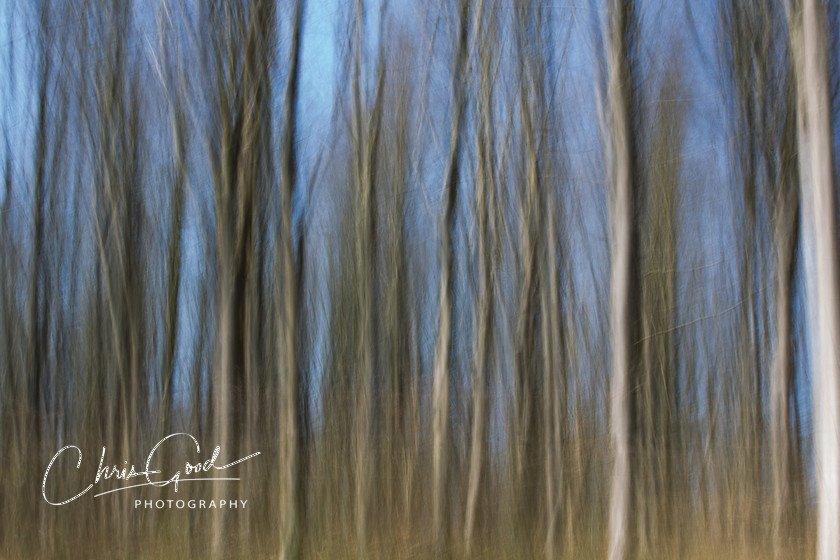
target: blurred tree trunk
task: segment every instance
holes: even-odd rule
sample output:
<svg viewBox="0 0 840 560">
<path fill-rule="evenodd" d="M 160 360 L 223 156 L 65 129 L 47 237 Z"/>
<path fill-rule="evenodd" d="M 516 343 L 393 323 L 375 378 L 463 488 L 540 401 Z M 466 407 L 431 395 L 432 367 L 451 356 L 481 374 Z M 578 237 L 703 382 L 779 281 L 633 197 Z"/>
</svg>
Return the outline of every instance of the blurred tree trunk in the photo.
<svg viewBox="0 0 840 560">
<path fill-rule="evenodd" d="M 472 400 L 469 464 L 464 532 L 464 547 L 467 558 L 471 554 L 482 486 L 482 479 L 488 477 L 485 471 L 488 457 L 486 448 L 488 395 L 488 372 L 493 362 L 493 322 L 495 305 L 495 269 L 497 265 L 495 238 L 496 197 L 493 122 L 494 100 L 491 67 L 494 57 L 495 13 L 485 17 L 484 2 L 480 1 L 476 11 L 476 42 L 479 52 L 479 78 L 477 106 L 478 115 L 475 120 L 476 161 L 474 198 L 476 227 L 477 259 L 476 284 L 478 288 L 473 300 Z M 490 22 L 484 20 L 491 17 Z"/>
<path fill-rule="evenodd" d="M 568 372 L 565 367 L 563 336 L 561 328 L 561 302 L 557 258 L 557 229 L 555 218 L 557 205 L 548 193 L 544 198 L 547 207 L 545 229 L 547 237 L 544 252 L 548 279 L 542 284 L 541 299 L 543 366 L 545 373 L 545 394 L 543 408 L 543 435 L 545 450 L 545 512 L 546 518 L 545 557 L 550 560 L 557 556 L 559 533 L 560 509 L 566 497 L 569 476 L 568 461 L 569 432 L 567 419 L 568 397 L 567 378 Z"/>
<path fill-rule="evenodd" d="M 281 310 L 282 314 L 278 344 L 278 355 L 282 361 L 280 370 L 281 374 L 280 406 L 281 454 L 280 532 L 281 555 L 282 560 L 293 560 L 300 557 L 304 525 L 306 483 L 303 477 L 304 429 L 301 399 L 306 398 L 303 393 L 297 351 L 299 303 L 298 299 L 300 266 L 294 256 L 293 217 L 292 208 L 296 190 L 297 174 L 297 154 L 296 145 L 298 92 L 300 72 L 300 49 L 304 0 L 295 0 L 292 12 L 291 44 L 288 59 L 287 81 L 284 95 L 283 112 L 284 128 L 281 147 L 281 208 L 279 245 L 281 253 L 277 261 L 282 267 L 280 273 L 283 289 Z"/>
<path fill-rule="evenodd" d="M 450 84 L 450 101 L 451 121 L 447 161 L 444 173 L 443 196 L 444 206 L 439 228 L 440 236 L 439 258 L 440 262 L 438 297 L 438 329 L 433 368 L 432 393 L 432 537 L 435 553 L 439 556 L 448 554 L 446 518 L 448 483 L 448 448 L 450 440 L 449 416 L 450 412 L 449 399 L 452 326 L 452 315 L 454 303 L 454 245 L 455 211 L 460 176 L 462 131 L 466 117 L 465 78 L 468 52 L 469 2 L 465 0 L 458 0 L 457 42 L 455 48 Z"/>
<path fill-rule="evenodd" d="M 547 527 L 546 508 L 553 499 L 546 491 L 546 464 L 551 453 L 550 442 L 551 423 L 545 416 L 554 397 L 550 378 L 558 373 L 553 366 L 553 351 L 557 349 L 551 319 L 553 294 L 546 293 L 550 288 L 550 276 L 557 271 L 553 253 L 548 259 L 549 244 L 548 237 L 555 234 L 547 225 L 554 222 L 546 216 L 552 209 L 550 187 L 548 135 L 549 101 L 551 96 L 545 52 L 547 33 L 543 8 L 538 2 L 524 1 L 516 5 L 513 22 L 516 39 L 518 70 L 517 126 L 519 139 L 517 176 L 518 228 L 516 271 L 519 278 L 516 290 L 516 312 L 513 339 L 514 396 L 512 426 L 514 473 L 511 489 L 516 495 L 513 505 L 515 538 L 518 547 L 534 539 L 536 526 L 541 531 Z"/>
<path fill-rule="evenodd" d="M 267 0 L 252 0 L 244 5 L 214 4 L 209 7 L 210 22 L 226 33 L 210 39 L 211 57 L 210 80 L 216 104 L 216 114 L 211 122 L 214 127 L 209 153 L 215 197 L 215 234 L 217 289 L 216 341 L 212 390 L 215 443 L 222 448 L 221 464 L 236 457 L 249 439 L 249 428 L 245 426 L 246 396 L 253 380 L 250 358 L 255 335 L 253 327 L 255 282 L 258 260 L 256 249 L 256 229 L 259 218 L 257 200 L 259 188 L 267 183 L 267 159 L 269 154 L 271 111 L 270 65 L 274 14 L 273 3 Z M 214 518 L 213 554 L 222 556 L 232 541 L 224 538 L 225 517 L 217 512 Z M 215 498 L 222 499 L 224 485 L 216 483 Z M 241 430 L 245 437 L 233 438 L 234 430 Z"/>
<path fill-rule="evenodd" d="M 406 202 L 412 175 L 410 156 L 411 144 L 411 105 L 413 98 L 409 78 L 402 77 L 394 86 L 391 110 L 383 110 L 383 116 L 390 116 L 389 122 L 384 124 L 382 132 L 393 134 L 383 143 L 383 156 L 389 160 L 388 167 L 390 182 L 386 182 L 387 218 L 387 249 L 383 273 L 384 301 L 378 304 L 385 309 L 382 334 L 386 341 L 384 364 L 387 388 L 384 392 L 387 396 L 384 415 L 387 420 L 383 441 L 392 443 L 379 451 L 387 483 L 384 500 L 388 512 L 394 514 L 403 524 L 398 529 L 392 518 L 383 520 L 391 530 L 408 536 L 410 529 L 411 482 L 407 470 L 414 466 L 409 459 L 412 437 L 411 432 L 417 429 L 413 416 L 411 388 L 416 374 L 410 359 L 412 340 L 411 327 L 413 318 L 412 297 L 410 239 L 405 222 L 410 214 Z M 398 63 L 408 63 L 409 56 L 405 49 L 400 48 Z"/>
<path fill-rule="evenodd" d="M 643 225 L 639 234 L 642 244 L 639 251 L 645 272 L 640 280 L 641 298 L 641 367 L 640 380 L 643 396 L 639 405 L 639 422 L 642 441 L 638 467 L 644 469 L 644 480 L 640 482 L 644 503 L 638 505 L 636 515 L 643 519 L 639 546 L 651 552 L 656 543 L 673 543 L 680 536 L 673 531 L 682 508 L 676 507 L 675 493 L 681 481 L 678 452 L 680 448 L 677 426 L 680 411 L 679 370 L 676 351 L 678 338 L 676 330 L 677 296 L 678 239 L 680 219 L 680 179 L 684 130 L 684 92 L 681 82 L 681 75 L 675 57 L 666 61 L 662 82 L 656 94 L 657 106 L 647 147 L 647 165 L 644 172 L 645 195 L 640 209 Z"/>
<path fill-rule="evenodd" d="M 796 250 L 798 243 L 798 211 L 793 191 L 777 210 L 776 237 L 776 330 L 775 353 L 770 383 L 770 390 L 773 486 L 773 519 L 774 553 L 777 558 L 782 556 L 786 542 L 785 536 L 790 533 L 791 492 L 792 474 L 792 417 L 790 407 L 793 391 L 794 372 L 793 353 L 794 308 L 793 295 Z M 790 182 L 791 192 L 795 185 Z"/>
<path fill-rule="evenodd" d="M 639 236 L 636 222 L 637 168 L 637 150 L 633 133 L 634 84 L 633 79 L 633 53 L 636 14 L 634 0 L 612 0 L 609 5 L 609 19 L 607 55 L 608 77 L 607 105 L 609 128 L 604 134 L 608 139 L 608 168 L 611 178 L 611 227 L 610 332 L 612 347 L 612 368 L 610 388 L 610 438 L 613 457 L 609 509 L 609 560 L 622 560 L 634 555 L 634 547 L 629 533 L 631 516 L 637 509 L 633 502 L 634 475 L 633 450 L 635 438 L 636 398 L 635 394 L 639 367 L 639 358 L 635 343 L 638 339 Z"/>
<path fill-rule="evenodd" d="M 355 521 L 356 543 L 360 557 L 367 557 L 372 477 L 377 471 L 376 450 L 372 439 L 381 416 L 377 414 L 377 352 L 378 346 L 376 329 L 377 321 L 378 239 L 377 176 L 385 65 L 382 43 L 378 46 L 374 79 L 374 93 L 370 109 L 366 97 L 365 44 L 367 37 L 365 31 L 367 19 L 363 0 L 355 0 L 355 27 L 352 84 L 353 179 L 355 187 L 356 228 L 354 252 L 358 269 L 356 298 L 359 306 L 358 352 L 356 378 L 356 400 L 354 408 Z"/>
<path fill-rule="evenodd" d="M 784 87 L 784 98 L 789 107 L 778 112 L 783 120 L 780 144 L 777 151 L 780 168 L 777 178 L 773 215 L 776 259 L 775 291 L 776 341 L 770 381 L 770 408 L 773 485 L 773 522 L 772 526 L 774 555 L 778 558 L 783 556 L 794 520 L 792 516 L 796 509 L 792 502 L 799 501 L 794 489 L 798 486 L 799 474 L 795 468 L 795 456 L 799 453 L 792 440 L 795 426 L 790 404 L 795 401 L 794 324 L 794 281 L 799 243 L 800 220 L 799 199 L 795 177 L 797 164 L 795 120 L 797 113 L 793 98 L 794 88 L 793 80 L 789 80 Z"/>
<path fill-rule="evenodd" d="M 84 115 L 91 135 L 90 142 L 93 149 L 94 182 L 93 209 L 97 273 L 102 283 L 102 291 L 94 296 L 102 299 L 101 322 L 94 327 L 99 330 L 105 390 L 101 395 L 104 401 L 107 441 L 117 441 L 120 452 L 128 456 L 137 440 L 140 396 L 144 379 L 142 372 L 145 339 L 143 311 L 147 305 L 143 280 L 144 254 L 140 233 L 144 226 L 145 210 L 141 187 L 141 147 L 143 132 L 141 127 L 139 98 L 126 53 L 132 8 L 129 2 L 97 11 L 89 4 L 83 11 L 93 19 L 93 29 L 102 34 L 104 42 L 111 46 L 104 57 L 82 46 L 84 55 L 93 65 L 93 105 Z M 128 530 L 121 513 L 111 511 L 103 524 L 116 534 L 121 548 L 125 546 Z M 125 511 L 130 503 L 126 495 L 117 498 L 118 511 Z"/>
<path fill-rule="evenodd" d="M 764 461 L 763 440 L 769 439 L 771 459 L 769 472 L 773 497 L 770 525 L 775 557 L 783 555 L 791 520 L 791 440 L 793 423 L 790 407 L 794 386 L 793 338 L 794 334 L 793 284 L 798 236 L 798 202 L 794 176 L 796 167 L 795 110 L 786 25 L 780 3 L 743 3 L 731 1 L 723 2 L 724 69 L 732 91 L 728 120 L 733 140 L 732 165 L 733 175 L 741 179 L 745 218 L 737 220 L 743 229 L 741 284 L 742 297 L 746 303 L 741 322 L 742 359 L 739 401 L 741 423 L 739 453 L 745 453 L 741 463 L 749 468 L 743 474 L 750 484 L 736 491 L 747 523 L 740 526 L 743 546 L 760 535 L 762 530 L 761 510 L 755 507 L 755 495 L 763 495 Z M 761 309 L 775 305 L 775 326 L 772 361 L 768 364 L 760 348 L 767 336 L 770 313 L 762 314 Z M 760 287 L 770 280 L 765 271 L 768 266 L 773 269 L 775 302 L 759 295 Z M 769 432 L 765 430 L 763 418 L 766 412 L 761 399 L 765 385 L 769 385 Z M 774 258 L 764 257 L 767 250 Z"/>
<path fill-rule="evenodd" d="M 840 319 L 840 276 L 838 272 L 837 213 L 831 125 L 831 105 L 829 95 L 826 13 L 821 0 L 790 1 L 787 5 L 797 84 L 797 125 L 800 160 L 800 183 L 805 246 L 809 248 L 806 258 L 806 281 L 808 293 L 808 327 L 812 373 L 817 519 L 817 559 L 824 560 L 840 558 L 840 425 Z"/>
</svg>

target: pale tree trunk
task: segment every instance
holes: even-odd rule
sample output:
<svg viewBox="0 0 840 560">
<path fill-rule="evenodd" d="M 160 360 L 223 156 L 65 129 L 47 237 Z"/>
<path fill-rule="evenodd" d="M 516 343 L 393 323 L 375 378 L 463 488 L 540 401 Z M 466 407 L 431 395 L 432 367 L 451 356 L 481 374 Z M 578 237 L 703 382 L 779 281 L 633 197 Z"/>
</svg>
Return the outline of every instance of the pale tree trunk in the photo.
<svg viewBox="0 0 840 560">
<path fill-rule="evenodd" d="M 490 42 L 483 22 L 484 2 L 480 0 L 476 15 L 476 35 L 478 36 L 481 62 L 480 95 L 480 114 L 477 118 L 476 139 L 477 164 L 475 187 L 475 206 L 477 230 L 479 290 L 475 304 L 474 319 L 473 371 L 472 386 L 472 418 L 467 498 L 464 531 L 464 542 L 466 557 L 470 556 L 477 511 L 483 464 L 486 459 L 485 443 L 487 416 L 487 378 L 488 360 L 491 359 L 493 332 L 494 287 L 493 272 L 495 249 L 492 239 L 494 235 L 495 195 L 492 149 L 492 84 L 490 80 L 491 62 Z"/>
<path fill-rule="evenodd" d="M 792 45 L 797 77 L 797 122 L 800 163 L 800 179 L 808 306 L 808 327 L 812 373 L 817 516 L 817 559 L 824 560 L 840 558 L 840 438 L 840 395 L 838 391 L 838 363 L 840 348 L 840 294 L 838 290 L 836 204 L 833 163 L 825 11 L 823 4 L 818 0 L 804 0 L 800 3 L 788 3 Z"/>
<path fill-rule="evenodd" d="M 568 474 L 563 446 L 567 444 L 568 439 L 565 427 L 566 386 L 565 371 L 561 371 L 562 367 L 563 350 L 560 315 L 559 281 L 555 258 L 557 251 L 557 244 L 555 232 L 555 210 L 549 206 L 546 212 L 546 258 L 548 279 L 544 283 L 541 292 L 541 305 L 543 340 L 543 354 L 545 377 L 545 401 L 543 409 L 546 492 L 546 524 L 545 557 L 550 560 L 557 556 L 558 526 L 561 506 L 564 500 L 565 478 Z M 554 202 L 550 196 L 546 196 L 544 200 Z"/>
<path fill-rule="evenodd" d="M 465 119 L 464 70 L 466 66 L 469 4 L 466 0 L 459 0 L 458 43 L 456 47 L 454 66 L 451 77 L 452 111 L 449 150 L 443 188 L 444 209 L 440 226 L 440 266 L 438 331 L 433 368 L 432 391 L 432 531 L 433 545 L 438 556 L 446 553 L 445 530 L 445 507 L 447 478 L 447 448 L 449 444 L 449 364 L 451 351 L 453 291 L 454 251 L 452 236 L 455 222 L 455 207 L 460 171 L 460 148 L 463 124 Z"/>
<path fill-rule="evenodd" d="M 634 177 L 634 158 L 631 119 L 631 96 L 630 63 L 626 45 L 629 38 L 634 9 L 633 1 L 613 0 L 610 4 L 608 39 L 608 90 L 607 95 L 609 126 L 608 136 L 612 187 L 611 221 L 610 333 L 612 345 L 612 364 L 610 394 L 610 437 L 613 462 L 609 506 L 609 560 L 622 560 L 629 555 L 628 535 L 632 496 L 631 447 L 633 408 L 632 384 L 634 343 L 633 326 L 637 316 L 633 308 L 636 297 L 634 268 L 637 264 L 637 238 L 634 223 L 635 206 Z"/>
</svg>

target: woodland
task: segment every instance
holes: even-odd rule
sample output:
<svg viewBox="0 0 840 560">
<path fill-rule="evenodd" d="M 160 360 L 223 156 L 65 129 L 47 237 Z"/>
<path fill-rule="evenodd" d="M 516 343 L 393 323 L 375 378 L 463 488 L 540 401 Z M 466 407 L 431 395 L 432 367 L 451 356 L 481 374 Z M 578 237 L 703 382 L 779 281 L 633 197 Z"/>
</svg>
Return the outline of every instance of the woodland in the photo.
<svg viewBox="0 0 840 560">
<path fill-rule="evenodd" d="M 432 0 L 5 0 L 0 12 L 0 558 L 561 559 L 840 559 L 840 291 L 836 171 L 840 149 L 840 6 L 832 0 Z"/>
</svg>

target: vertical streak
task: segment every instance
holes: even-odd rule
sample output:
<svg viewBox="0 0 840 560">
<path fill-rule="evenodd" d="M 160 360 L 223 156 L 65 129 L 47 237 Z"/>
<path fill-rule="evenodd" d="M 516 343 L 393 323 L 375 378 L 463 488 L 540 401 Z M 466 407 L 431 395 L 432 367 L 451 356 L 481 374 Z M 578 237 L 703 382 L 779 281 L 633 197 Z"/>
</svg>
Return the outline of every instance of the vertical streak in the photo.
<svg viewBox="0 0 840 560">
<path fill-rule="evenodd" d="M 297 163 L 295 140 L 297 129 L 297 109 L 300 68 L 300 46 L 303 8 L 303 0 L 295 0 L 291 43 L 289 57 L 289 68 L 283 108 L 284 128 L 281 150 L 281 232 L 283 293 L 282 320 L 279 347 L 283 361 L 282 368 L 280 423 L 282 438 L 280 464 L 284 466 L 280 499 L 281 517 L 281 559 L 290 560 L 300 557 L 302 537 L 302 516 L 305 505 L 305 489 L 302 474 L 303 433 L 300 372 L 298 367 L 296 342 L 298 304 L 297 267 L 295 260 L 292 221 L 292 206 L 295 190 Z"/>
<path fill-rule="evenodd" d="M 433 541 L 436 554 L 444 554 L 446 549 L 444 519 L 445 514 L 447 451 L 449 436 L 449 364 L 451 349 L 451 317 L 453 301 L 453 287 L 452 282 L 454 245 L 452 240 L 455 218 L 455 207 L 460 170 L 461 132 L 465 119 L 464 70 L 467 54 L 469 1 L 459 0 L 459 18 L 458 43 L 451 80 L 452 110 L 449 151 L 443 185 L 444 209 L 440 227 L 440 266 L 438 335 L 433 366 L 432 409 L 432 454 L 433 468 L 432 505 Z"/>
<path fill-rule="evenodd" d="M 637 251 L 634 221 L 635 209 L 633 172 L 634 158 L 630 108 L 631 90 L 628 46 L 631 20 L 634 9 L 633 1 L 612 0 L 610 4 L 610 24 L 608 43 L 608 106 L 611 123 L 613 194 L 611 214 L 612 222 L 610 296 L 610 331 L 613 355 L 610 395 L 610 436 L 613 458 L 609 513 L 609 560 L 621 560 L 628 556 L 627 536 L 631 506 L 631 491 L 632 477 L 630 455 L 633 390 L 631 384 L 633 349 L 632 324 L 635 318 L 631 305 L 635 297 L 633 267 Z"/>
<path fill-rule="evenodd" d="M 819 0 L 804 0 L 795 12 L 788 3 L 797 78 L 798 109 L 797 124 L 800 152 L 800 181 L 803 223 L 806 242 L 806 268 L 809 319 L 808 326 L 812 363 L 817 513 L 817 560 L 828 560 L 840 557 L 840 438 L 840 379 L 840 307 L 836 212 L 829 98 L 827 47 L 824 6 Z"/>
</svg>

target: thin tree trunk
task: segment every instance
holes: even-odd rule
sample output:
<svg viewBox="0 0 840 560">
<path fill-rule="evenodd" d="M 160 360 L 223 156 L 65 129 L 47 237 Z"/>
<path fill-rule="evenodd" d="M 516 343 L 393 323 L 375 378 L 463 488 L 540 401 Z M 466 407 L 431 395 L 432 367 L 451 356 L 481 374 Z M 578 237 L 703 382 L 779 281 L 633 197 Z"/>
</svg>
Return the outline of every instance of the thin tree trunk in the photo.
<svg viewBox="0 0 840 560">
<path fill-rule="evenodd" d="M 783 211 L 784 221 L 777 224 L 777 279 L 776 302 L 776 353 L 770 382 L 773 485 L 774 493 L 773 516 L 774 554 L 777 558 L 782 555 L 787 523 L 786 515 L 789 510 L 791 472 L 791 424 L 790 403 L 793 373 L 793 282 L 796 246 L 799 238 L 794 233 L 799 230 L 795 217 L 789 215 L 791 210 Z"/>
<path fill-rule="evenodd" d="M 435 553 L 439 556 L 447 554 L 445 515 L 446 504 L 449 433 L 449 387 L 453 298 L 454 247 L 453 236 L 455 221 L 455 206 L 460 175 L 460 158 L 462 130 L 465 118 L 464 74 L 467 55 L 469 1 L 459 0 L 458 42 L 451 79 L 452 113 L 448 155 L 443 188 L 444 207 L 440 228 L 440 261 L 438 330 L 433 369 L 432 392 L 432 537 Z"/>
<path fill-rule="evenodd" d="M 354 420 L 355 458 L 355 520 L 356 538 L 359 556 L 366 558 L 372 475 L 377 471 L 372 437 L 377 421 L 375 391 L 377 387 L 376 370 L 377 351 L 376 330 L 376 286 L 378 271 L 377 239 L 378 231 L 377 189 L 376 180 L 384 80 L 384 61 L 381 43 L 377 54 L 374 97 L 370 111 L 366 109 L 363 80 L 366 76 L 364 61 L 365 25 L 363 0 L 356 0 L 355 55 L 353 74 L 353 134 L 355 138 L 354 178 L 356 187 L 357 215 L 355 238 L 355 250 L 358 268 L 357 298 L 360 306 L 357 384 Z"/>
<path fill-rule="evenodd" d="M 466 557 L 471 554 L 477 513 L 483 466 L 486 459 L 485 443 L 487 418 L 487 373 L 488 363 L 491 359 L 493 333 L 494 293 L 493 271 L 495 247 L 492 241 L 494 237 L 495 196 L 493 176 L 492 123 L 493 99 L 490 72 L 491 55 L 490 44 L 484 22 L 484 2 L 480 0 L 476 13 L 476 31 L 480 52 L 480 114 L 477 118 L 476 135 L 477 166 L 475 188 L 476 235 L 478 247 L 478 280 L 479 292 L 475 301 L 472 392 L 472 418 L 466 511 L 464 529 L 464 544 Z"/>
<path fill-rule="evenodd" d="M 282 275 L 284 288 L 282 310 L 282 320 L 278 343 L 282 364 L 282 380 L 280 417 L 282 474 L 280 499 L 281 517 L 280 531 L 281 555 L 282 560 L 292 560 L 300 557 L 302 542 L 302 523 L 305 505 L 305 491 L 302 463 L 304 429 L 302 423 L 301 383 L 296 344 L 298 327 L 298 287 L 299 266 L 295 259 L 292 220 L 292 206 L 295 193 L 297 170 L 297 155 L 295 145 L 297 126 L 297 112 L 301 32 L 304 6 L 302 0 L 296 0 L 294 5 L 288 76 L 283 107 L 284 129 L 281 150 L 281 237 L 279 241 L 282 253 Z"/>
<path fill-rule="evenodd" d="M 608 107 L 611 127 L 612 185 L 612 210 L 610 300 L 610 333 L 612 345 L 612 367 L 610 393 L 610 438 L 613 458 L 609 509 L 609 560 L 622 560 L 629 556 L 630 547 L 628 543 L 629 517 L 632 511 L 633 476 L 631 458 L 631 440 L 634 436 L 632 426 L 635 415 L 633 404 L 634 362 L 634 323 L 638 314 L 634 308 L 637 294 L 637 280 L 634 268 L 637 264 L 638 246 L 635 223 L 634 148 L 631 119 L 632 103 L 630 61 L 627 46 L 630 37 L 634 7 L 633 1 L 613 0 L 610 4 L 610 23 L 608 42 Z"/>
<path fill-rule="evenodd" d="M 555 261 L 556 253 L 556 243 L 554 211 L 549 203 L 546 224 L 546 261 L 548 280 L 543 284 L 541 312 L 543 316 L 542 326 L 543 332 L 543 353 L 545 376 L 545 399 L 543 413 L 545 452 L 546 502 L 546 526 L 545 557 L 549 560 L 557 556 L 558 521 L 561 505 L 566 498 L 564 494 L 566 469 L 565 455 L 563 448 L 567 431 L 560 419 L 565 417 L 566 397 L 566 372 L 561 370 L 563 348 L 560 325 L 560 304 L 557 266 Z M 550 202 L 552 197 L 546 196 L 543 200 Z"/>
</svg>

